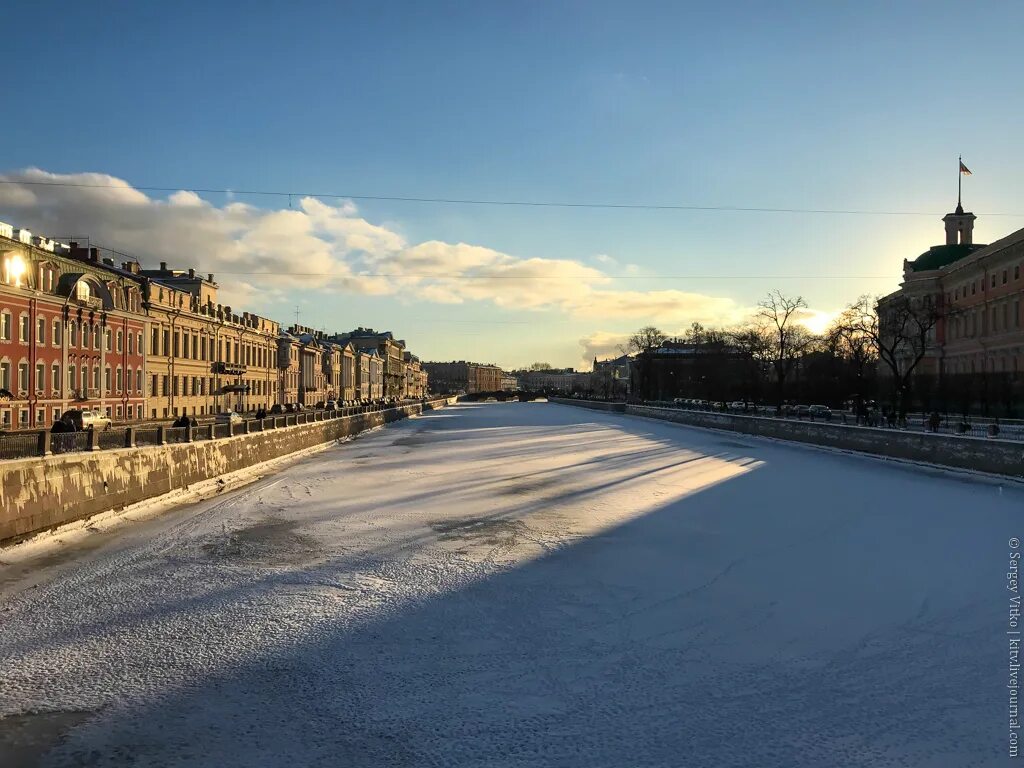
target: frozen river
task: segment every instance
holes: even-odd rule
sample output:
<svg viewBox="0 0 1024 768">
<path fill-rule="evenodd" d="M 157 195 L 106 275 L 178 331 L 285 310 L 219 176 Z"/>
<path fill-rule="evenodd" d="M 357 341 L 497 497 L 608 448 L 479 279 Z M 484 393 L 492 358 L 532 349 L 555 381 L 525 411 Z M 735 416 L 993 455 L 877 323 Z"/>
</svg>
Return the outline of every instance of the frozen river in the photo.
<svg viewBox="0 0 1024 768">
<path fill-rule="evenodd" d="M 994 766 L 1008 764 L 1010 538 L 1024 538 L 1024 489 L 919 467 L 551 404 L 459 405 L 412 419 L 317 453 L 233 493 L 87 537 L 69 548 L 52 537 L 30 550 L 44 559 L 28 571 L 21 549 L 0 554 L 0 661 L 0 766 L 561 766 L 572 768 L 651 766 Z"/>
</svg>

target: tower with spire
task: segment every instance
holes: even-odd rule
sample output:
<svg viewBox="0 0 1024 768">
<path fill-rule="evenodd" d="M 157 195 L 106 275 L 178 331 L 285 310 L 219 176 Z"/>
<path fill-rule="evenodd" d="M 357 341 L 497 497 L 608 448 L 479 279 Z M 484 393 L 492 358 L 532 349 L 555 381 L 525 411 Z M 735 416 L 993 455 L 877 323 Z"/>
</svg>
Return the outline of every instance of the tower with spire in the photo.
<svg viewBox="0 0 1024 768">
<path fill-rule="evenodd" d="M 944 216 L 943 220 L 946 231 L 946 245 L 964 245 L 969 246 L 973 244 L 973 227 L 976 217 L 973 213 L 964 211 L 962 204 L 962 175 L 971 175 L 970 171 L 964 164 L 960 156 L 958 166 L 958 199 L 955 211 Z"/>
</svg>

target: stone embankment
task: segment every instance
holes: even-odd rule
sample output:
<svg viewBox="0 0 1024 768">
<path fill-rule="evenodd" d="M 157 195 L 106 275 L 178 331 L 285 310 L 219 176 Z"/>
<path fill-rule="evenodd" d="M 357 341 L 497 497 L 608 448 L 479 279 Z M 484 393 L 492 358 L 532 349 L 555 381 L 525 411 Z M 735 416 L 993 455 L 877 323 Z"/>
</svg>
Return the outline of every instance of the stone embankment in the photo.
<svg viewBox="0 0 1024 768">
<path fill-rule="evenodd" d="M 725 430 L 754 435 L 949 467 L 1024 478 L 1024 444 L 1016 441 L 948 435 L 849 425 L 761 417 L 724 413 L 556 398 L 550 398 L 551 402 L 676 422 L 690 426 Z"/>
<path fill-rule="evenodd" d="M 27 536 L 69 522 L 141 502 L 274 459 L 340 439 L 450 403 L 444 398 L 365 413 L 334 417 L 321 411 L 314 419 L 298 424 L 295 417 L 268 419 L 258 432 L 250 429 L 252 422 L 243 425 L 245 433 L 222 438 L 150 446 L 52 455 L 0 462 L 0 544 L 12 542 Z"/>
</svg>

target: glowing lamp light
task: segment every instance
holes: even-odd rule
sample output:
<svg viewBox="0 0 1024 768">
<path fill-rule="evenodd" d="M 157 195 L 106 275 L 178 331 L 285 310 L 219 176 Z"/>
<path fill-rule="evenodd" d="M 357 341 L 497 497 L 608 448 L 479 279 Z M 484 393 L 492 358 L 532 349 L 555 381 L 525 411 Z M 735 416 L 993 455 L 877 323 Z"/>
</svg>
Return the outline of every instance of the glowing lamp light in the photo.
<svg viewBox="0 0 1024 768">
<path fill-rule="evenodd" d="M 8 278 L 8 282 L 11 282 L 16 285 L 20 285 L 21 279 L 26 271 L 26 264 L 23 258 L 18 254 L 7 259 L 6 268 Z"/>
</svg>

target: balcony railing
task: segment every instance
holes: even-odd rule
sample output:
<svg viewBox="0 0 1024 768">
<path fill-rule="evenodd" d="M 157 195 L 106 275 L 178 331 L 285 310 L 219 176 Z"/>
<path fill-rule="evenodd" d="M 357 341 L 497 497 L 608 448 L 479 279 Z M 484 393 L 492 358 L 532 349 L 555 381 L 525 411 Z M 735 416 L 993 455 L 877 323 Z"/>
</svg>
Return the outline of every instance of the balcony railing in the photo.
<svg viewBox="0 0 1024 768">
<path fill-rule="evenodd" d="M 98 297 L 80 297 L 76 296 L 72 300 L 80 306 L 95 310 L 102 309 L 102 300 Z"/>
</svg>

